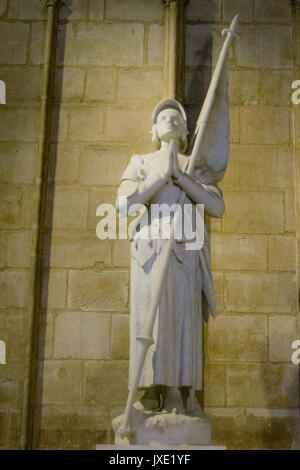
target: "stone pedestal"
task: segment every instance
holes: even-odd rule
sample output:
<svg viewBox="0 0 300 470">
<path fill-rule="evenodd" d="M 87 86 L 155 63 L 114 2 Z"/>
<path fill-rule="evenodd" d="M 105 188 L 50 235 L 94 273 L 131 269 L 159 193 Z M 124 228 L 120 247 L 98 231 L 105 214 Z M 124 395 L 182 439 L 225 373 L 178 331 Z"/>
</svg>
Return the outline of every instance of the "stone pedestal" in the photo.
<svg viewBox="0 0 300 470">
<path fill-rule="evenodd" d="M 132 433 L 124 435 L 120 434 L 119 429 L 124 419 L 124 414 L 113 419 L 112 423 L 115 434 L 115 445 L 146 445 L 150 446 L 157 445 L 177 445 L 200 446 L 210 446 L 211 440 L 211 425 L 207 417 L 204 412 L 197 413 L 197 415 L 189 414 L 183 414 L 174 412 L 170 413 L 162 413 L 148 412 L 144 410 L 138 410 L 134 408 L 131 415 L 132 429 Z"/>
</svg>

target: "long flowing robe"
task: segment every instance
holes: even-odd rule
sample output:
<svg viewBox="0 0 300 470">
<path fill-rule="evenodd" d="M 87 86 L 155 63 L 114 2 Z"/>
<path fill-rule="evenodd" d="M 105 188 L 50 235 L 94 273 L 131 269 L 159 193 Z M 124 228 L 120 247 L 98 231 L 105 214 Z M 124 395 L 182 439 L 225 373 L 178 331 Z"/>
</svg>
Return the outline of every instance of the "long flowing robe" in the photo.
<svg viewBox="0 0 300 470">
<path fill-rule="evenodd" d="M 139 384 L 141 388 L 157 385 L 165 385 L 171 387 L 190 386 L 197 390 L 202 390 L 202 319 L 207 320 L 210 314 L 214 315 L 215 308 L 213 283 L 211 271 L 210 251 L 208 234 L 205 228 L 204 243 L 202 250 L 186 250 L 183 240 L 173 240 L 171 254 L 161 296 L 153 333 L 154 343 L 148 350 Z M 145 325 L 151 301 L 152 291 L 160 266 L 161 254 L 167 240 L 159 239 L 142 239 L 140 235 L 141 231 L 135 229 L 131 240 L 131 282 L 130 353 L 129 387 L 136 368 L 136 355 L 137 342 L 136 337 Z M 158 156 L 154 154 L 133 157 L 121 180 L 143 181 L 151 171 L 151 163 Z M 169 182 L 148 203 L 148 208 L 153 204 L 166 204 L 171 205 L 177 202 L 180 189 Z M 222 197 L 221 190 L 209 180 L 209 174 L 204 175 L 196 171 L 194 179 L 205 187 L 210 192 Z M 152 219 L 149 208 L 137 225 L 138 229 L 158 222 Z M 193 204 L 190 199 L 186 197 L 185 204 Z M 189 157 L 184 157 L 187 165 Z"/>
</svg>

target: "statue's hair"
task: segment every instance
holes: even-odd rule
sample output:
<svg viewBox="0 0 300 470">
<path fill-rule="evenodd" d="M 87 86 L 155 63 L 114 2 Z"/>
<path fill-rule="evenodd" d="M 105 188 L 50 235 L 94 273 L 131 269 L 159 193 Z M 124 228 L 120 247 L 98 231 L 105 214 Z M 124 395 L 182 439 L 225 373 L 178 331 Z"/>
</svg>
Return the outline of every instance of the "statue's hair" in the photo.
<svg viewBox="0 0 300 470">
<path fill-rule="evenodd" d="M 184 126 L 183 132 L 180 139 L 180 151 L 185 152 L 187 148 L 188 144 L 188 142 L 187 137 L 189 133 L 187 128 L 187 124 L 180 113 L 179 114 L 182 118 L 183 128 Z M 152 142 L 153 142 L 159 146 L 160 142 L 160 139 L 158 135 L 157 126 L 156 122 L 152 125 L 152 129 L 150 133 L 152 134 Z"/>
</svg>

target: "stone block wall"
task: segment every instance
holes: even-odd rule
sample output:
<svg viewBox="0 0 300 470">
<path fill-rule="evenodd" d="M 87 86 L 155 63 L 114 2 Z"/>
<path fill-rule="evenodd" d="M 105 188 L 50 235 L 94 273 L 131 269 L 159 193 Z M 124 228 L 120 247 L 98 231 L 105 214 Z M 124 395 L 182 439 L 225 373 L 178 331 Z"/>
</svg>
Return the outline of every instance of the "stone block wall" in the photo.
<svg viewBox="0 0 300 470">
<path fill-rule="evenodd" d="M 40 33 L 44 29 L 45 7 L 43 3 L 38 1 L 0 0 L 0 79 L 6 83 L 6 105 L 0 105 L 0 241 L 0 339 L 6 343 L 6 364 L 0 364 L 0 448 L 20 448 L 22 421 L 24 417 L 24 390 L 26 390 L 29 371 L 24 359 L 31 347 L 27 340 L 29 320 L 32 313 L 33 292 L 32 281 L 34 266 L 34 254 L 32 246 L 34 227 L 34 217 L 37 201 L 38 170 L 37 157 L 39 134 L 41 75 L 42 71 L 39 58 L 40 51 L 43 47 L 43 39 Z"/>
<path fill-rule="evenodd" d="M 151 114 L 156 103 L 162 98 L 163 80 L 163 5 L 160 0 L 90 1 L 69 1 L 61 10 L 58 33 L 51 157 L 55 182 L 53 210 L 48 219 L 50 237 L 47 249 L 49 253 L 49 281 L 45 286 L 46 304 L 44 318 L 45 328 L 41 360 L 43 381 L 40 448 L 94 448 L 96 443 L 111 443 L 111 419 L 122 411 L 127 398 L 129 330 L 129 242 L 125 240 L 99 240 L 96 235 L 96 227 L 100 217 L 96 217 L 96 209 L 102 203 L 114 203 L 119 180 L 132 154 L 151 150 Z"/>
<path fill-rule="evenodd" d="M 291 448 L 299 404 L 298 368 L 291 363 L 291 344 L 299 335 L 297 309 L 297 251 L 295 191 L 295 165 L 293 139 L 291 85 L 294 73 L 293 50 L 293 28 L 291 3 L 286 0 L 272 1 L 252 0 L 246 1 L 232 0 L 201 2 L 191 0 L 188 7 L 187 44 L 186 99 L 192 119 L 199 99 L 203 99 L 209 76 L 220 48 L 220 32 L 238 12 L 240 16 L 240 38 L 233 48 L 229 64 L 229 75 L 231 114 L 231 147 L 228 171 L 221 185 L 224 195 L 226 212 L 222 220 L 211 221 L 211 238 L 214 275 L 217 289 L 218 318 L 209 322 L 205 338 L 205 382 L 204 399 L 207 411 L 214 423 L 213 436 L 215 443 L 225 444 L 230 448 Z"/>
<path fill-rule="evenodd" d="M 37 404 L 36 445 L 44 449 L 94 449 L 95 443 L 112 443 L 111 419 L 123 411 L 127 396 L 129 333 L 129 243 L 125 240 L 100 240 L 96 237 L 97 207 L 102 203 L 114 203 L 119 179 L 133 153 L 144 153 L 153 149 L 150 133 L 152 108 L 163 96 L 164 9 L 161 0 L 65 0 L 59 16 L 46 221 L 39 363 L 42 390 Z M 297 308 L 298 270 L 297 244 L 299 229 L 295 197 L 299 184 L 297 107 L 291 104 L 291 81 L 300 77 L 295 52 L 298 43 L 290 1 L 286 0 L 190 0 L 187 10 L 186 86 L 185 99 L 191 131 L 207 89 L 222 42 L 221 32 L 235 13 L 241 14 L 240 39 L 230 54 L 231 150 L 228 171 L 221 185 L 226 205 L 225 218 L 210 220 L 214 275 L 217 293 L 218 317 L 210 322 L 205 332 L 205 375 L 204 404 L 213 424 L 213 442 L 233 448 L 291 448 L 299 405 L 298 368 L 291 364 L 291 342 L 300 337 Z M 34 291 L 30 281 L 33 272 L 32 239 L 37 193 L 37 161 L 40 118 L 40 96 L 45 30 L 46 2 L 37 0 L 0 0 L 0 79 L 7 83 L 7 105 L 0 105 L 0 202 L 1 206 L 0 257 L 0 338 L 7 344 L 7 365 L 0 365 L 0 448 L 18 448 L 24 419 L 24 388 L 29 375 L 23 359 L 30 346 L 26 341 Z"/>
</svg>

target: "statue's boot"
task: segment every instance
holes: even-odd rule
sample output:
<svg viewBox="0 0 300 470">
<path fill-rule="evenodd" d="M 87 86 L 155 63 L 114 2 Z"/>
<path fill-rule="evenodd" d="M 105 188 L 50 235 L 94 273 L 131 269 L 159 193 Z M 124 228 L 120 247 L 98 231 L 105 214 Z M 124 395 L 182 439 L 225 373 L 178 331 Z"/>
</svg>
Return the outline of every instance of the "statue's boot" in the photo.
<svg viewBox="0 0 300 470">
<path fill-rule="evenodd" d="M 161 410 L 162 402 L 160 387 L 158 386 L 152 386 L 154 387 L 149 387 L 145 392 L 143 396 L 140 400 L 141 401 L 134 403 L 134 407 L 139 410 L 153 411 L 151 412 L 159 411 Z"/>
<path fill-rule="evenodd" d="M 181 392 L 178 388 L 172 387 L 168 388 L 167 388 L 163 403 L 162 411 L 164 412 L 171 413 L 180 413 L 184 414 L 186 411 L 184 407 Z"/>
</svg>

